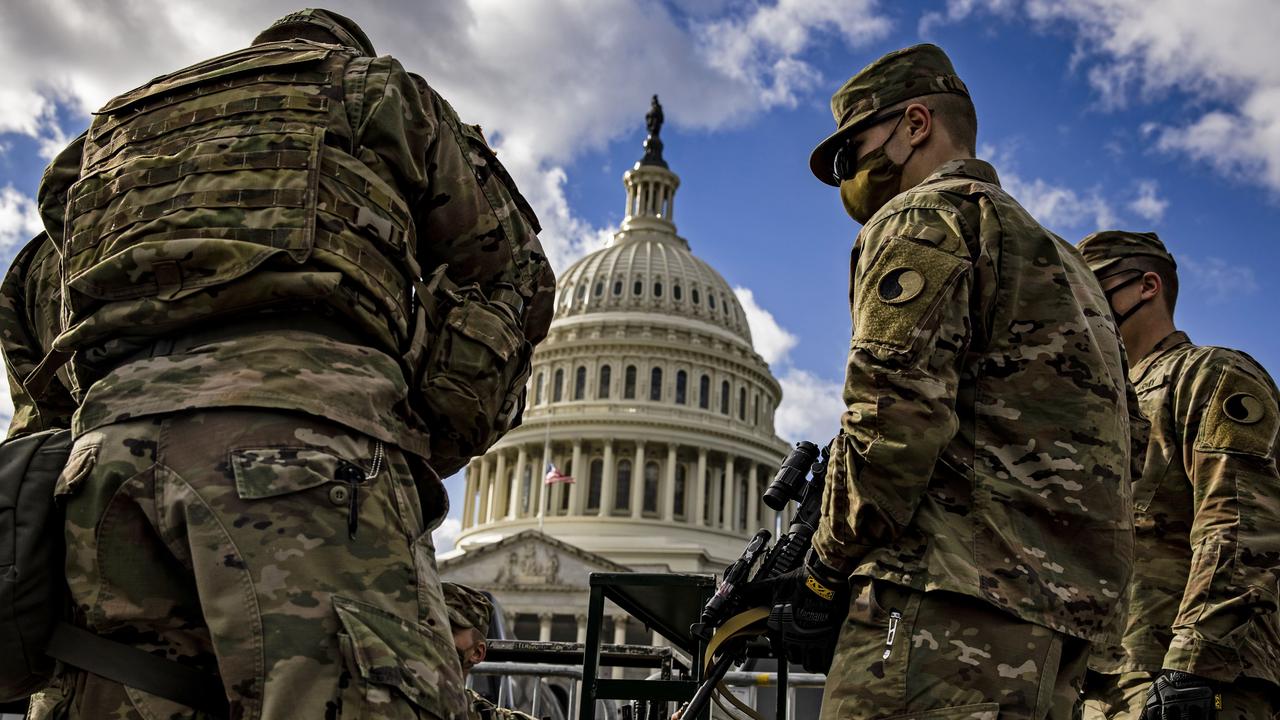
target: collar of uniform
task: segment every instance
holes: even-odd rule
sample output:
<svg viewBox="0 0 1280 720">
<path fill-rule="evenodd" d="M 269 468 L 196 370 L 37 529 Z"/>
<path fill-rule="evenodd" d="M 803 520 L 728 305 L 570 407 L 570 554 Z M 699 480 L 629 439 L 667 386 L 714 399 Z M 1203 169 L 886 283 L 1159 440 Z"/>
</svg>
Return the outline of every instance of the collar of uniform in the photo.
<svg viewBox="0 0 1280 720">
<path fill-rule="evenodd" d="M 1138 384 L 1144 379 L 1146 374 L 1159 358 L 1174 348 L 1190 343 L 1189 336 L 1183 331 L 1175 330 L 1157 343 L 1147 355 L 1142 358 L 1132 370 L 1133 384 Z"/>
<path fill-rule="evenodd" d="M 948 161 L 939 166 L 925 182 L 936 179 L 959 176 L 973 178 L 981 181 L 999 186 L 1000 182 L 994 167 L 985 161 L 974 158 L 966 158 Z"/>
</svg>

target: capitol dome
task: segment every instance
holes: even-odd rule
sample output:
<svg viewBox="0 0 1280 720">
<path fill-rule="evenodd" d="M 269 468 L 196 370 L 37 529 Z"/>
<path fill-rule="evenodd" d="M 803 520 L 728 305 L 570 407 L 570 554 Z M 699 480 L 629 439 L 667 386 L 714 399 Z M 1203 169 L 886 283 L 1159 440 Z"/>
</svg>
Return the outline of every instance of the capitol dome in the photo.
<svg viewBox="0 0 1280 720">
<path fill-rule="evenodd" d="M 679 177 L 666 166 L 657 134 L 661 110 L 656 104 L 644 158 L 624 174 L 625 217 L 609 246 L 586 256 L 559 275 L 554 319 L 547 338 L 535 350 L 524 422 L 468 466 L 458 554 L 474 554 L 532 530 L 619 566 L 646 571 L 721 572 L 759 527 L 775 527 L 776 515 L 759 500 L 788 447 L 774 432 L 774 413 L 781 399 L 781 388 L 754 347 L 744 311 L 726 279 L 691 251 L 690 243 L 677 234 L 673 216 Z M 530 578 L 551 565 L 512 557 L 512 567 L 527 567 Z M 503 599 L 519 608 L 531 600 L 520 594 Z M 454 573 L 465 564 L 457 554 L 445 563 Z M 516 575 L 503 567 L 501 583 Z M 564 474 L 575 482 L 553 482 Z"/>
</svg>

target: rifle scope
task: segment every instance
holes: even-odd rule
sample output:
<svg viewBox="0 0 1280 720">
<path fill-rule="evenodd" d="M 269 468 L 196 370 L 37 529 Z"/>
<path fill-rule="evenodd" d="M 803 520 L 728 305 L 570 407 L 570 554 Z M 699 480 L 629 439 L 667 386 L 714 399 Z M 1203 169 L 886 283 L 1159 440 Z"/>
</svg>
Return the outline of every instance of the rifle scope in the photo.
<svg viewBox="0 0 1280 720">
<path fill-rule="evenodd" d="M 799 502 L 810 469 L 819 456 L 819 448 L 811 442 L 799 441 L 794 447 L 783 462 L 776 475 L 764 494 L 763 499 L 767 507 L 779 512 L 792 500 Z"/>
</svg>

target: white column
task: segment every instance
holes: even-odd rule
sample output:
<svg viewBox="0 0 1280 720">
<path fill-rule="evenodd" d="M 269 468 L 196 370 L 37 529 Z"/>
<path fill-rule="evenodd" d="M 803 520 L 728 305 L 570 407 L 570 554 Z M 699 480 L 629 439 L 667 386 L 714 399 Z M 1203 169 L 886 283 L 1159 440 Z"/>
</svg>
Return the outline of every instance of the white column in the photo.
<svg viewBox="0 0 1280 720">
<path fill-rule="evenodd" d="M 583 614 L 576 614 L 575 618 L 577 625 L 577 631 L 576 642 L 580 644 L 585 643 L 586 639 L 587 629 L 586 620 L 587 622 L 587 615 Z"/>
<path fill-rule="evenodd" d="M 583 511 L 584 492 L 582 486 L 590 481 L 590 469 L 583 466 L 582 441 L 576 439 L 573 443 L 571 469 L 575 482 L 569 486 L 569 514 L 576 515 L 581 515 Z"/>
<path fill-rule="evenodd" d="M 613 644 L 621 645 L 626 643 L 626 637 L 627 621 L 626 617 L 621 615 L 615 617 L 614 621 Z"/>
<path fill-rule="evenodd" d="M 721 499 L 724 516 L 723 528 L 727 530 L 735 530 L 737 526 L 737 510 L 735 502 L 736 496 L 736 481 L 734 477 L 734 458 L 730 455 L 726 454 L 724 473 L 723 494 Z"/>
<path fill-rule="evenodd" d="M 752 461 L 748 473 L 748 484 L 747 513 L 748 521 L 746 531 L 753 532 L 758 524 L 759 505 L 760 495 L 758 484 L 758 464 Z"/>
<path fill-rule="evenodd" d="M 603 474 L 601 494 L 601 501 L 598 515 L 602 517 L 608 517 L 613 507 L 616 489 L 616 476 L 612 440 L 605 440 L 603 456 Z"/>
<path fill-rule="evenodd" d="M 470 528 L 474 523 L 475 500 L 478 483 L 477 463 L 473 460 L 467 467 L 464 483 L 464 499 L 461 523 L 463 528 Z"/>
<path fill-rule="evenodd" d="M 507 486 L 509 479 L 507 472 L 506 453 L 498 450 L 497 455 L 494 486 L 494 503 L 491 513 L 491 520 L 496 521 L 507 514 L 508 508 L 504 505 L 509 498 L 509 490 Z"/>
<path fill-rule="evenodd" d="M 553 616 L 549 613 L 541 613 L 539 616 L 539 642 L 547 642 L 551 641 L 552 631 L 552 624 Z"/>
<path fill-rule="evenodd" d="M 518 517 L 523 510 L 520 503 L 524 472 L 527 466 L 528 457 L 526 448 L 522 446 L 518 448 L 517 461 L 515 471 L 515 475 L 511 482 L 510 495 L 510 504 L 508 510 L 508 519 L 514 519 Z"/>
<path fill-rule="evenodd" d="M 489 458 L 486 454 L 479 459 L 480 477 L 479 510 L 476 524 L 484 524 L 490 521 L 489 517 L 492 499 L 492 478 Z"/>
<path fill-rule="evenodd" d="M 645 454 L 645 441 L 636 441 L 635 464 L 633 468 L 631 492 L 631 517 L 639 519 L 642 514 L 642 503 L 644 487 L 644 466 L 646 461 Z"/>
<path fill-rule="evenodd" d="M 705 447 L 699 447 L 695 480 L 695 501 L 692 508 L 685 514 L 691 525 L 701 524 L 705 506 L 708 500 L 707 493 L 707 458 L 708 452 Z M 714 513 L 711 518 L 714 524 Z"/>
<path fill-rule="evenodd" d="M 661 502 L 661 517 L 664 522 L 671 522 L 674 518 L 674 504 L 676 479 L 677 447 L 675 443 L 668 443 L 666 469 Z"/>
</svg>

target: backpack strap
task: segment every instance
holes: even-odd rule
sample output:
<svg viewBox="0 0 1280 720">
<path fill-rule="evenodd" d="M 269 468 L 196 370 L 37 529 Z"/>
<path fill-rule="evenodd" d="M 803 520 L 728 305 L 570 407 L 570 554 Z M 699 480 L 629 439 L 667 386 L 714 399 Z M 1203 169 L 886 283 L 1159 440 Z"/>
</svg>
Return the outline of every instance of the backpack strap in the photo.
<svg viewBox="0 0 1280 720">
<path fill-rule="evenodd" d="M 62 621 L 56 626 L 46 649 L 46 654 L 72 666 L 105 678 L 179 703 L 220 719 L 229 718 L 229 707 L 224 688 L 219 677 L 106 638 Z"/>
</svg>

